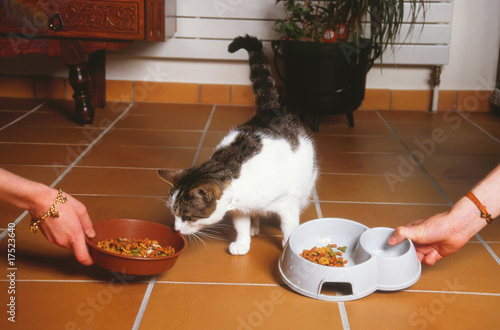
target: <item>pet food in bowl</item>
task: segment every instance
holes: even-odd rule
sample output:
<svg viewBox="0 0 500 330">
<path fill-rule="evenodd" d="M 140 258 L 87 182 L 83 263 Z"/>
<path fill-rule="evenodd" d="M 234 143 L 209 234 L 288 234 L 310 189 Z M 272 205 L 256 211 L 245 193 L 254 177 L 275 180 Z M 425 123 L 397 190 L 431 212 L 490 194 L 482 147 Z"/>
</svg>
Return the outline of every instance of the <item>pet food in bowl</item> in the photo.
<svg viewBox="0 0 500 330">
<path fill-rule="evenodd" d="M 342 256 L 342 252 L 346 252 L 347 247 L 339 247 L 335 244 L 329 244 L 326 246 L 318 248 L 316 246 L 309 250 L 305 249 L 300 255 L 307 260 L 321 265 L 333 267 L 343 267 L 349 261 L 344 259 Z"/>
<path fill-rule="evenodd" d="M 185 250 L 187 243 L 184 237 L 167 226 L 157 223 L 149 221 L 129 219 L 113 219 L 111 220 L 100 221 L 93 224 L 96 235 L 91 239 L 86 239 L 88 245 L 93 259 L 97 264 L 107 269 L 121 273 L 133 275 L 152 275 L 164 272 L 173 267 L 179 256 Z M 164 256 L 147 257 L 131 254 L 132 255 L 117 254 L 115 246 L 115 252 L 105 250 L 98 246 L 98 242 L 108 241 L 115 238 L 139 239 L 144 244 L 146 237 L 150 242 L 156 241 L 158 245 L 165 248 L 170 246 L 175 252 L 172 254 Z"/>
</svg>

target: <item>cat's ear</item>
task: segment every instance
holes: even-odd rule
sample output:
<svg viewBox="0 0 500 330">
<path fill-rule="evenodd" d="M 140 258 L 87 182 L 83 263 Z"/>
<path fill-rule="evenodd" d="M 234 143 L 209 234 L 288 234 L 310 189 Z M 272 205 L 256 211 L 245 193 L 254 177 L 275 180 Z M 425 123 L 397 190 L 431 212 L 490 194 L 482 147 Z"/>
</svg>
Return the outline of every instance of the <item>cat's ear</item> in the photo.
<svg viewBox="0 0 500 330">
<path fill-rule="evenodd" d="M 205 202 L 209 202 L 214 200 L 218 200 L 221 198 L 222 194 L 222 189 L 220 185 L 214 182 L 210 182 L 206 183 L 202 183 L 197 187 L 190 190 L 190 195 L 196 198 L 198 198 L 204 200 Z"/>
<path fill-rule="evenodd" d="M 180 178 L 182 176 L 183 170 L 158 170 L 158 175 L 173 188 Z"/>
</svg>

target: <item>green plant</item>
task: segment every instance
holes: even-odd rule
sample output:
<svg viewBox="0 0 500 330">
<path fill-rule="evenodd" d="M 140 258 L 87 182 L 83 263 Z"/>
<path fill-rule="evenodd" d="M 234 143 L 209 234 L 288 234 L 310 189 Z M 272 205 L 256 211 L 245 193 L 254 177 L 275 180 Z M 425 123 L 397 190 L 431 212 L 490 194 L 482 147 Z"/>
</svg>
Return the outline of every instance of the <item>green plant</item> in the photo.
<svg viewBox="0 0 500 330">
<path fill-rule="evenodd" d="M 303 1 L 287 0 L 277 0 L 276 4 L 283 3 L 286 14 L 285 19 L 275 21 L 275 29 L 284 39 L 293 40 L 319 42 L 348 42 L 355 45 L 359 48 L 365 45 L 369 41 L 372 51 L 370 60 L 373 61 L 382 55 L 388 45 L 392 45 L 401 30 L 403 23 L 408 23 L 411 30 L 417 21 L 417 17 L 421 14 L 425 17 L 425 5 L 428 0 L 341 0 L 319 1 L 307 0 Z M 410 12 L 404 12 L 405 2 Z"/>
</svg>

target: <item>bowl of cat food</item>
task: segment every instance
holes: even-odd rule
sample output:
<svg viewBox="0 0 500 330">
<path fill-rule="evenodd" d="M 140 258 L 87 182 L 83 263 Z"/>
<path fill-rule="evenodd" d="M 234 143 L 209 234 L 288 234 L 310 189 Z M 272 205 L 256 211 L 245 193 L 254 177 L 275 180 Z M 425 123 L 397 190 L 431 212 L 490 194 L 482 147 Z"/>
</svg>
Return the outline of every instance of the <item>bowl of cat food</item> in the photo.
<svg viewBox="0 0 500 330">
<path fill-rule="evenodd" d="M 387 291 L 394 291 L 406 288 L 417 282 L 421 274 L 421 265 L 414 246 L 410 240 L 406 240 L 395 246 L 390 246 L 387 241 L 395 229 L 382 227 L 370 228 L 360 223 L 351 220 L 338 218 L 324 218 L 306 222 L 292 232 L 281 256 L 278 265 L 280 274 L 284 282 L 293 290 L 303 295 L 320 300 L 337 301 L 347 301 L 362 298 L 378 290 Z"/>
<path fill-rule="evenodd" d="M 96 234 L 93 238 L 86 238 L 90 253 L 95 263 L 109 270 L 125 274 L 136 275 L 152 275 L 164 272 L 172 268 L 180 255 L 186 250 L 187 243 L 184 237 L 169 227 L 161 224 L 149 221 L 132 219 L 111 219 L 93 223 Z"/>
</svg>

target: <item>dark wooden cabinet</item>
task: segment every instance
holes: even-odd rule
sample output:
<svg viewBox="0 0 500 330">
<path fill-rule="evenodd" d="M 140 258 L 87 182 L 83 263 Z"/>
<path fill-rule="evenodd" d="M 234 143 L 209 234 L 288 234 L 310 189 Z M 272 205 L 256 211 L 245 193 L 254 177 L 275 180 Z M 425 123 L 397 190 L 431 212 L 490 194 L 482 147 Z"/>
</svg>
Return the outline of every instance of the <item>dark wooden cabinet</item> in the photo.
<svg viewBox="0 0 500 330">
<path fill-rule="evenodd" d="M 105 106 L 105 51 L 125 49 L 135 40 L 145 40 L 153 42 L 165 41 L 165 0 L 43 0 L 27 0 L 23 1 L 0 1 L 0 57 L 18 56 L 29 53 L 40 53 L 52 56 L 60 56 L 62 60 L 69 68 L 69 81 L 74 91 L 76 121 L 83 125 L 91 125 L 94 117 L 94 106 L 99 107 Z M 175 1 L 166 0 L 168 4 L 167 9 L 175 12 Z M 168 24 L 175 25 L 175 21 L 170 20 Z M 167 31 L 176 30 L 170 26 Z"/>
</svg>

